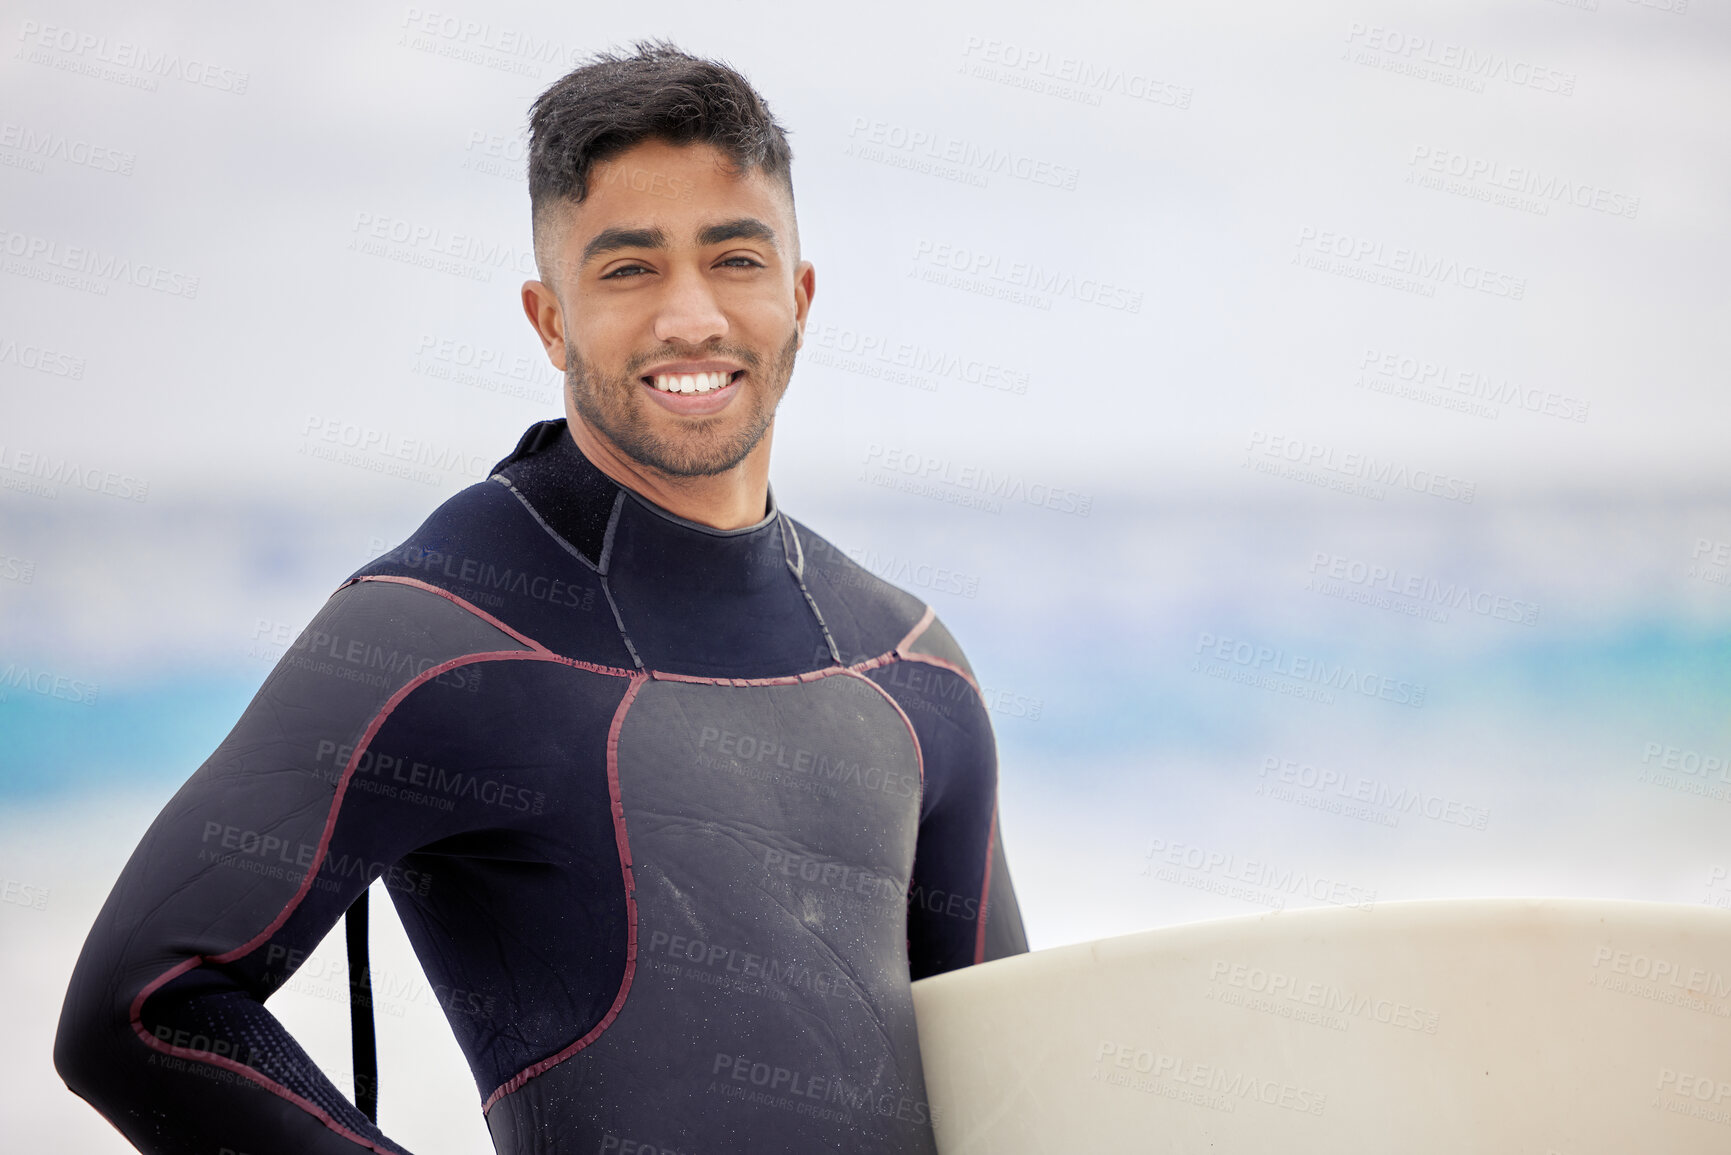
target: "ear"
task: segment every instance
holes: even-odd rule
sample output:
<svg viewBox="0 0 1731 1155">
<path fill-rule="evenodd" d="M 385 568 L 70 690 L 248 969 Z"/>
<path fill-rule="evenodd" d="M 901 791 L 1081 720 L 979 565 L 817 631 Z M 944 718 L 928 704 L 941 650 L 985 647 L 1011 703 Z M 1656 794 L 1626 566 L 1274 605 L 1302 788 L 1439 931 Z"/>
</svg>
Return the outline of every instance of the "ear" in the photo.
<svg viewBox="0 0 1731 1155">
<path fill-rule="evenodd" d="M 561 306 L 557 296 L 549 286 L 539 280 L 529 280 L 522 285 L 521 298 L 525 314 L 541 341 L 553 366 L 563 372 L 566 368 L 566 350 Z"/>
<path fill-rule="evenodd" d="M 799 348 L 803 348 L 803 337 L 807 318 L 811 302 L 815 294 L 815 269 L 810 261 L 801 261 L 795 269 L 794 278 L 794 293 L 796 312 L 796 324 L 799 335 Z"/>
</svg>

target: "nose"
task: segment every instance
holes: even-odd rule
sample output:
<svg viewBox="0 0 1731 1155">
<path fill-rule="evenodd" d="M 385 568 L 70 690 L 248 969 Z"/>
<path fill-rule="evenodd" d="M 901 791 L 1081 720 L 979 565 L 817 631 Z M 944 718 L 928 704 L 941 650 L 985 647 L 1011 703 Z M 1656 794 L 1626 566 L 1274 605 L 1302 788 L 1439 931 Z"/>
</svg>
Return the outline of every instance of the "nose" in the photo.
<svg viewBox="0 0 1731 1155">
<path fill-rule="evenodd" d="M 725 339 L 728 332 L 728 322 L 704 276 L 697 270 L 679 270 L 669 273 L 665 291 L 654 320 L 654 336 L 663 344 L 680 343 L 693 346 L 700 346 L 713 340 Z"/>
</svg>

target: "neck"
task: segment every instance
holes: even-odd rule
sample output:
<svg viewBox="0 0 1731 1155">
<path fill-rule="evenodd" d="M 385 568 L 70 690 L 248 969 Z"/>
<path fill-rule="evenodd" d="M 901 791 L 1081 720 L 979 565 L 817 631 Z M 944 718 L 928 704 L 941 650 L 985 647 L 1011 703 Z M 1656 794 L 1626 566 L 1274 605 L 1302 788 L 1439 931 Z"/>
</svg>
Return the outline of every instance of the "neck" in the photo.
<svg viewBox="0 0 1731 1155">
<path fill-rule="evenodd" d="M 631 458 L 568 409 L 568 430 L 583 455 L 610 479 L 673 514 L 699 524 L 722 530 L 744 528 L 762 521 L 767 511 L 769 458 L 774 423 L 741 463 L 720 474 L 698 477 L 671 476 Z"/>
</svg>

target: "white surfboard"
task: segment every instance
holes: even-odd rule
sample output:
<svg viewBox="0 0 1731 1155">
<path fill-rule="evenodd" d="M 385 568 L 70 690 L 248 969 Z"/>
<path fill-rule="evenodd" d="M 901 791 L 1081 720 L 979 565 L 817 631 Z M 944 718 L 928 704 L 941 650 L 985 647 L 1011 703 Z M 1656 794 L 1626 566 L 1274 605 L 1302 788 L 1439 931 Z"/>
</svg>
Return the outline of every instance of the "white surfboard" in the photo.
<svg viewBox="0 0 1731 1155">
<path fill-rule="evenodd" d="M 1053 1152 L 1159 1152 L 1459 1155 L 1466 1153 L 1724 1155 L 1731 1150 L 1731 914 L 1715 908 L 1674 904 L 1567 900 L 1460 900 L 1379 904 L 1370 909 L 1309 909 L 1199 923 L 1027 954 L 924 980 L 913 985 L 928 1095 L 942 1155 L 1046 1155 Z"/>
</svg>

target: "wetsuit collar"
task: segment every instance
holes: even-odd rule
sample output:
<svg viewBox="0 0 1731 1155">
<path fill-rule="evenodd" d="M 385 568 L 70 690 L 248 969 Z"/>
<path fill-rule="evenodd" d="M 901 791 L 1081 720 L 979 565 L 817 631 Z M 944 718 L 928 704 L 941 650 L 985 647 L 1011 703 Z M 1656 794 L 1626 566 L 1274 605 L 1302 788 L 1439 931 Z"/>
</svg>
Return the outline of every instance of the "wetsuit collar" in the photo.
<svg viewBox="0 0 1731 1155">
<path fill-rule="evenodd" d="M 778 520 L 779 511 L 772 488 L 768 488 L 765 515 L 758 523 L 734 529 L 719 529 L 679 516 L 607 476 L 582 453 L 569 431 L 565 417 L 538 422 L 527 429 L 513 451 L 492 468 L 492 476 L 509 484 L 552 532 L 573 546 L 592 565 L 600 566 L 617 495 L 624 493 L 644 510 L 682 529 L 717 538 L 743 537 L 763 532 Z"/>
</svg>

